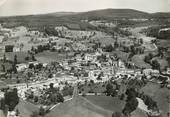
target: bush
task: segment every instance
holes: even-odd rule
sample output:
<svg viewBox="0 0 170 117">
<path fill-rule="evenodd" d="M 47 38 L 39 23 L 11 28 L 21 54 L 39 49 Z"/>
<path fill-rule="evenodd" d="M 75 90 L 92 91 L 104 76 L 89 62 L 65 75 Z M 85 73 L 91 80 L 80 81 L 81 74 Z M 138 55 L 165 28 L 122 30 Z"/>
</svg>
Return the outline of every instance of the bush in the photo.
<svg viewBox="0 0 170 117">
<path fill-rule="evenodd" d="M 39 110 L 39 114 L 40 116 L 44 116 L 46 114 L 45 109 L 41 106 Z"/>
<path fill-rule="evenodd" d="M 86 95 L 86 93 L 83 93 L 82 96 L 85 97 Z"/>
<path fill-rule="evenodd" d="M 39 117 L 39 116 L 38 112 L 34 111 L 33 113 L 32 111 L 31 117 Z"/>
<path fill-rule="evenodd" d="M 5 104 L 8 105 L 9 109 L 9 111 L 13 111 L 15 107 L 19 102 L 19 98 L 17 93 L 17 89 L 15 87 L 14 89 L 8 90 L 5 94 Z"/>
</svg>

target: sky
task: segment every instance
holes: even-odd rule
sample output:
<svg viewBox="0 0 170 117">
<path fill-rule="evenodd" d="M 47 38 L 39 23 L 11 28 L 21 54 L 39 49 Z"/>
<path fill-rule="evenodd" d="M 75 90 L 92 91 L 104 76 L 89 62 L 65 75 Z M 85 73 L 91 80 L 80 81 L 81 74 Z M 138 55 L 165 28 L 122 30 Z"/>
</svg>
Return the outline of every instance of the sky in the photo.
<svg viewBox="0 0 170 117">
<path fill-rule="evenodd" d="M 62 11 L 71 12 L 82 12 L 99 9 L 114 8 L 127 8 L 139 10 L 144 11 L 151 13 L 158 12 L 170 12 L 170 0 L 0 0 L 0 16 L 7 16 L 22 15 L 37 14 L 41 14 L 55 12 L 64 12 Z"/>
</svg>

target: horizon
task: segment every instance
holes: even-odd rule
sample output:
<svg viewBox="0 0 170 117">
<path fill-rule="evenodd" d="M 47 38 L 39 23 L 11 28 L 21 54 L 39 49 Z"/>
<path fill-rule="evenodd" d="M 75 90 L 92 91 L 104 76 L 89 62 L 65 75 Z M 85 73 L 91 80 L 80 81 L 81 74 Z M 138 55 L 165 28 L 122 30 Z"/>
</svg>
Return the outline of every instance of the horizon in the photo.
<svg viewBox="0 0 170 117">
<path fill-rule="evenodd" d="M 99 0 L 101 1 L 95 0 L 90 0 L 92 1 L 84 0 L 68 0 L 70 1 L 64 0 L 61 1 L 57 0 L 11 0 L 0 0 L 0 17 L 17 16 L 34 15 L 38 15 L 52 13 L 71 12 L 75 12 L 75 13 L 92 11 L 96 10 L 109 9 L 131 9 L 140 11 L 148 13 L 158 13 L 156 12 L 170 13 L 170 9 L 169 4 L 170 6 L 170 0 L 163 0 L 165 1 L 159 0 L 149 0 L 151 1 L 143 0 L 104 0 L 106 1 Z M 145 7 L 142 6 L 146 5 L 145 6 Z M 151 2 L 154 1 L 153 3 Z M 152 3 L 152 7 L 151 5 Z M 18 6 L 19 4 L 19 8 Z"/>
</svg>

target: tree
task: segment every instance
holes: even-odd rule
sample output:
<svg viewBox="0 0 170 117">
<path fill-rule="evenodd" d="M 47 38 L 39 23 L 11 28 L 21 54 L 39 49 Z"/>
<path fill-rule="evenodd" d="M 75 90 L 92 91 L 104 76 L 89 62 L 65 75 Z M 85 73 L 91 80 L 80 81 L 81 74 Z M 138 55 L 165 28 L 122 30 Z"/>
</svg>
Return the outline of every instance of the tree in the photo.
<svg viewBox="0 0 170 117">
<path fill-rule="evenodd" d="M 17 107 L 16 112 L 16 116 L 19 116 L 20 113 Z"/>
<path fill-rule="evenodd" d="M 135 110 L 136 110 L 136 109 L 138 105 L 138 100 L 136 99 L 136 95 L 137 95 L 135 90 L 132 88 L 128 89 L 127 89 L 126 93 L 128 97 L 127 96 L 126 104 L 122 112 L 126 115 L 128 115 Z"/>
<path fill-rule="evenodd" d="M 0 100 L 0 110 L 6 111 L 5 110 L 5 100 L 6 99 L 2 98 Z"/>
<path fill-rule="evenodd" d="M 34 64 L 32 63 L 30 64 L 29 65 L 29 69 L 31 69 L 35 68 Z"/>
<path fill-rule="evenodd" d="M 122 117 L 122 114 L 119 112 L 114 112 L 112 115 L 112 117 Z"/>
<path fill-rule="evenodd" d="M 42 70 L 41 69 L 43 66 L 42 62 L 41 64 L 40 62 L 37 66 L 36 64 L 36 69 Z"/>
<path fill-rule="evenodd" d="M 39 110 L 39 114 L 40 116 L 44 116 L 46 114 L 45 109 L 41 106 Z"/>
<path fill-rule="evenodd" d="M 6 69 L 4 64 L 0 65 L 2 66 L 2 70 L 4 73 Z"/>
<path fill-rule="evenodd" d="M 106 86 L 106 92 L 107 96 L 110 96 L 111 95 L 113 91 L 113 87 L 111 83 L 108 83 Z"/>
<path fill-rule="evenodd" d="M 90 80 L 90 84 L 94 85 L 92 84 L 94 84 L 94 80 Z"/>
<path fill-rule="evenodd" d="M 17 89 L 15 88 L 13 89 L 11 89 L 6 92 L 5 93 L 4 98 L 5 96 L 5 104 L 8 105 L 9 109 L 9 111 L 10 111 L 14 110 L 15 106 L 19 103 L 19 98 L 17 93 Z"/>
<path fill-rule="evenodd" d="M 29 56 L 25 57 L 25 60 L 28 61 L 29 60 Z"/>
<path fill-rule="evenodd" d="M 136 109 L 138 105 L 138 100 L 136 98 L 132 98 L 128 100 L 127 101 L 124 108 L 122 112 L 126 115 L 128 115 L 135 110 L 136 110 Z"/>
<path fill-rule="evenodd" d="M 4 64 L 6 61 L 6 55 L 4 53 L 3 60 Z"/>
<path fill-rule="evenodd" d="M 12 70 L 14 73 L 18 73 L 17 72 L 16 64 L 13 64 L 12 66 Z"/>
<path fill-rule="evenodd" d="M 125 96 L 125 94 L 121 94 L 120 96 L 120 100 L 124 100 Z"/>
<path fill-rule="evenodd" d="M 168 58 L 166 59 L 168 63 L 169 68 L 170 66 L 170 57 L 166 57 Z"/>
<path fill-rule="evenodd" d="M 52 86 L 55 84 L 51 83 L 50 83 L 49 87 L 50 85 L 50 89 L 51 89 L 55 88 Z"/>
<path fill-rule="evenodd" d="M 112 45 L 110 45 L 112 44 L 108 45 L 105 47 L 105 51 L 108 52 L 112 52 L 114 49 Z"/>
<path fill-rule="evenodd" d="M 145 56 L 144 60 L 146 63 L 150 63 L 150 62 L 153 57 L 153 55 L 154 54 L 150 53 L 146 56 Z"/>
<path fill-rule="evenodd" d="M 17 59 L 17 55 L 14 55 L 14 64 L 16 65 L 18 63 Z"/>
<path fill-rule="evenodd" d="M 57 102 L 64 102 L 64 100 L 63 96 L 59 93 L 57 95 Z"/>
<path fill-rule="evenodd" d="M 35 112 L 32 112 L 31 117 L 39 117 L 39 115 L 37 111 L 33 111 Z"/>
<path fill-rule="evenodd" d="M 151 66 L 152 64 L 152 69 L 155 69 L 160 70 L 160 64 L 157 60 L 153 60 Z"/>
<path fill-rule="evenodd" d="M 33 53 L 32 56 L 32 60 L 35 61 L 36 61 L 36 59 Z"/>
<path fill-rule="evenodd" d="M 38 96 L 34 96 L 34 102 L 38 102 Z"/>
</svg>

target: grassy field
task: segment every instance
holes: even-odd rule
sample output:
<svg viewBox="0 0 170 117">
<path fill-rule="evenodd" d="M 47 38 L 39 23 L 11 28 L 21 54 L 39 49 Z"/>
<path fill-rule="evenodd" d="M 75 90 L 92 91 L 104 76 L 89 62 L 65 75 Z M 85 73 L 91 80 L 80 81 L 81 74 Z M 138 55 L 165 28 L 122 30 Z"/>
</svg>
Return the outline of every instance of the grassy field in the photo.
<svg viewBox="0 0 170 117">
<path fill-rule="evenodd" d="M 49 63 L 53 61 L 58 61 L 59 62 L 69 57 L 70 57 L 70 55 L 71 53 L 66 54 L 68 53 L 62 53 L 62 54 L 57 52 L 53 52 L 45 51 L 44 52 L 36 54 L 35 56 L 37 60 L 38 61 L 44 63 Z"/>
<path fill-rule="evenodd" d="M 154 99 L 156 101 L 158 106 L 162 113 L 163 117 L 168 117 L 167 114 L 169 110 L 167 109 L 169 109 L 169 105 L 167 97 L 169 96 L 170 92 L 167 88 L 160 88 L 160 85 L 155 83 L 149 82 L 146 86 L 141 89 L 141 91 L 142 91 L 147 95 L 151 96 L 153 100 Z"/>
<path fill-rule="evenodd" d="M 86 100 L 87 99 L 93 103 L 94 104 L 103 108 L 107 110 L 109 110 L 113 112 L 117 111 L 120 112 L 121 112 L 124 107 L 125 103 L 125 101 L 122 101 L 117 98 L 118 97 L 104 96 L 86 96 Z"/>
<path fill-rule="evenodd" d="M 95 94 L 95 92 L 98 93 L 103 93 L 106 89 L 106 85 L 102 85 L 104 84 L 102 83 L 98 84 L 94 84 L 89 86 L 88 85 L 84 85 L 84 86 L 80 88 L 81 93 L 89 93 L 89 91 L 93 91 Z"/>
<path fill-rule="evenodd" d="M 146 113 L 144 113 L 141 109 L 137 108 L 134 112 L 131 113 L 131 117 L 148 117 Z"/>
<path fill-rule="evenodd" d="M 20 116 L 23 117 L 31 117 L 32 112 L 38 111 L 37 112 L 39 111 L 39 107 L 37 107 L 37 106 L 32 104 L 28 102 L 26 102 L 22 100 L 21 99 L 19 103 L 16 107 L 16 109 L 18 109 L 20 113 Z"/>
<path fill-rule="evenodd" d="M 137 66 L 141 68 L 151 68 L 151 66 L 147 63 L 144 62 L 144 59 L 147 54 L 144 54 L 140 55 L 136 55 L 132 57 L 132 62 Z"/>
<path fill-rule="evenodd" d="M 29 62 L 25 60 L 25 56 L 26 58 L 28 56 L 27 52 L 7 52 L 9 53 L 5 53 L 5 54 L 8 60 L 9 58 L 10 61 L 14 61 L 14 57 L 16 54 L 17 58 L 17 62 L 20 63 L 25 63 Z"/>
<path fill-rule="evenodd" d="M 170 40 L 163 40 L 159 39 L 157 46 L 160 47 L 166 47 L 170 45 Z"/>
<path fill-rule="evenodd" d="M 108 111 L 100 107 L 95 105 L 89 101 L 81 97 L 77 97 L 72 100 L 68 101 L 57 106 L 48 114 L 44 117 L 111 117 L 112 112 L 110 111 Z"/>
</svg>

